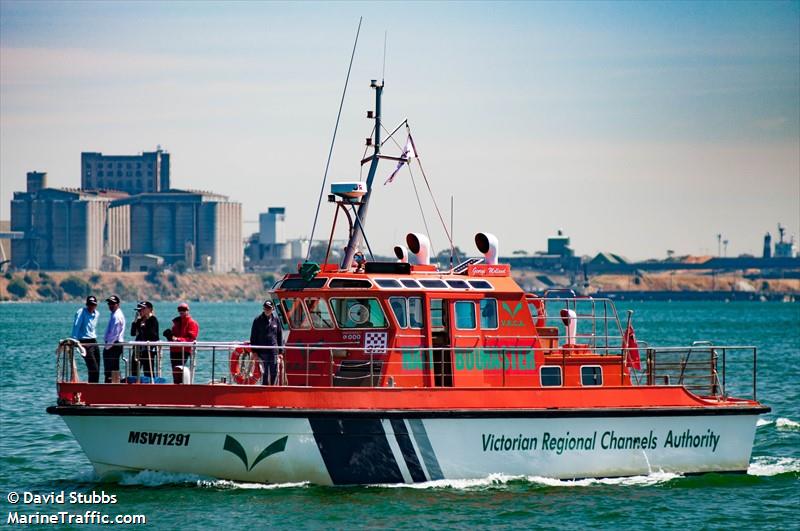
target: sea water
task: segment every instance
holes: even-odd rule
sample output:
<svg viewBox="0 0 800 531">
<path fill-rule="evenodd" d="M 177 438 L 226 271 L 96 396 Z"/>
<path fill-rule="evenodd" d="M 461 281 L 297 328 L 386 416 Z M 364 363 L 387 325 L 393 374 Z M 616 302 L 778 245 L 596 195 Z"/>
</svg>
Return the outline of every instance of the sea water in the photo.
<svg viewBox="0 0 800 531">
<path fill-rule="evenodd" d="M 798 529 L 800 496 L 800 304 L 764 303 L 674 302 L 626 303 L 617 310 L 634 309 L 637 338 L 655 346 L 687 345 L 698 339 L 726 345 L 755 345 L 758 349 L 758 399 L 773 409 L 758 421 L 752 460 L 747 474 L 684 476 L 655 471 L 646 476 L 565 481 L 539 477 L 492 475 L 482 479 L 436 481 L 422 484 L 351 487 L 322 487 L 302 483 L 275 485 L 242 483 L 187 475 L 148 471 L 127 475 L 115 482 L 101 482 L 60 417 L 46 414 L 46 407 L 55 403 L 55 348 L 59 339 L 69 334 L 76 303 L 0 304 L 0 519 L 3 525 L 39 521 L 25 528 L 94 528 L 101 517 L 145 515 L 146 525 L 128 525 L 133 528 L 183 529 L 288 527 L 301 528 L 486 528 L 508 529 L 602 527 L 678 529 L 760 527 Z M 260 302 L 246 303 L 193 303 L 191 312 L 201 325 L 200 340 L 247 340 L 251 322 L 260 310 Z M 727 367 L 729 385 L 751 392 L 750 369 L 733 364 Z M 156 303 L 162 330 L 173 316 L 174 304 Z M 72 514 L 72 525 L 44 525 L 47 518 L 66 519 Z M 101 307 L 100 331 L 104 329 L 109 314 Z M 129 302 L 122 307 L 128 317 L 133 309 Z"/>
</svg>

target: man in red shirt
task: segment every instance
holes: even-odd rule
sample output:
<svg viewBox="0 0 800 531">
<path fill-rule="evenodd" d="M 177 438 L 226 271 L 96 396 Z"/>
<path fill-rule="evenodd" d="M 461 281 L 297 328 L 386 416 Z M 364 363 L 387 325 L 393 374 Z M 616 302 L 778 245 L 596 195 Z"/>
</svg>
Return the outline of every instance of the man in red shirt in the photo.
<svg viewBox="0 0 800 531">
<path fill-rule="evenodd" d="M 166 339 L 171 342 L 192 342 L 196 341 L 199 331 L 199 324 L 189 315 L 189 307 L 187 303 L 180 303 L 177 309 L 180 315 L 172 320 L 172 328 L 165 330 L 163 334 Z M 186 347 L 170 346 L 170 356 L 173 373 L 173 380 L 175 384 L 179 384 L 183 383 L 183 367 L 188 366 L 190 357 L 193 349 Z"/>
</svg>

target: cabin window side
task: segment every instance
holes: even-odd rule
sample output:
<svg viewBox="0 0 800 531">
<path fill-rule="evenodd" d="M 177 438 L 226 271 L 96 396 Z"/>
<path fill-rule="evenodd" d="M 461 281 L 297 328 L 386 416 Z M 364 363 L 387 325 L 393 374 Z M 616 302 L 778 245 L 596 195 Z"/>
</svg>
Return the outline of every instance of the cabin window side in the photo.
<svg viewBox="0 0 800 531">
<path fill-rule="evenodd" d="M 407 299 L 403 297 L 389 297 L 389 303 L 399 328 L 404 329 L 408 327 L 408 308 Z"/>
<path fill-rule="evenodd" d="M 497 300 L 492 298 L 489 298 L 480 300 L 480 311 L 481 329 L 498 329 L 498 317 Z"/>
<path fill-rule="evenodd" d="M 603 386 L 602 367 L 598 365 L 593 366 L 580 366 L 581 376 L 581 386 Z"/>
<path fill-rule="evenodd" d="M 472 330 L 477 328 L 474 302 L 470 301 L 455 301 L 455 320 L 457 329 L 468 330 Z"/>
<path fill-rule="evenodd" d="M 361 329 L 382 328 L 386 328 L 387 324 L 386 317 L 379 301 L 373 298 L 331 298 L 330 303 L 335 317 L 338 324 L 341 328 L 350 329 L 357 328 Z"/>
<path fill-rule="evenodd" d="M 285 312 L 290 328 L 295 329 L 306 329 L 311 328 L 311 323 L 301 299 L 299 298 L 284 298 L 282 301 Z"/>
<path fill-rule="evenodd" d="M 309 312 L 312 325 L 315 329 L 330 329 L 334 328 L 333 319 L 325 299 L 313 297 L 307 297 L 305 302 Z"/>
</svg>

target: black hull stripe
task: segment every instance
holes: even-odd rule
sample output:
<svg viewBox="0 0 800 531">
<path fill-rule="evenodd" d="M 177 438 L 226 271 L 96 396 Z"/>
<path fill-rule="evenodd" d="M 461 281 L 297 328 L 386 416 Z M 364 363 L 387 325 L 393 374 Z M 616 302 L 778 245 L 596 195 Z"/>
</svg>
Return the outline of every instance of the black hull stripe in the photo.
<svg viewBox="0 0 800 531">
<path fill-rule="evenodd" d="M 344 419 L 355 418 L 380 419 L 391 418 L 406 419 L 495 418 L 598 418 L 621 417 L 684 417 L 758 415 L 771 412 L 771 408 L 764 406 L 742 407 L 675 408 L 561 409 L 543 410 L 539 409 L 519 410 L 322 410 L 239 407 L 114 406 L 49 406 L 46 412 L 63 416 L 153 416 L 218 417 L 253 417 L 257 418 L 304 417 Z"/>
<path fill-rule="evenodd" d="M 319 450 L 332 481 L 336 485 L 374 484 L 389 483 L 403 483 L 404 479 L 389 444 L 381 421 L 377 419 L 351 418 L 347 419 L 319 418 L 311 417 L 309 421 Z"/>
<path fill-rule="evenodd" d="M 426 478 L 405 425 L 405 420 L 393 417 L 390 421 L 396 439 L 406 465 L 409 471 L 411 477 L 414 482 L 425 482 Z"/>
<path fill-rule="evenodd" d="M 415 438 L 424 462 L 431 480 L 439 480 L 444 478 L 442 473 L 436 456 L 429 439 L 423 423 L 421 419 L 409 419 L 409 423 Z"/>
</svg>

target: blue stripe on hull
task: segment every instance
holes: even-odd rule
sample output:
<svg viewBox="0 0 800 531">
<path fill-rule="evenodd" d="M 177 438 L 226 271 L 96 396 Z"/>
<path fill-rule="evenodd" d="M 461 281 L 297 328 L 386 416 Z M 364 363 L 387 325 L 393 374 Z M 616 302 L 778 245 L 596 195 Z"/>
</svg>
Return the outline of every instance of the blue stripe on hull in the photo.
<svg viewBox="0 0 800 531">
<path fill-rule="evenodd" d="M 391 419 L 390 422 L 405 463 L 414 482 L 426 482 L 426 477 L 415 451 L 413 444 L 403 419 Z"/>
<path fill-rule="evenodd" d="M 308 418 L 321 455 L 332 481 L 336 485 L 391 483 L 400 483 L 404 482 L 401 472 L 390 447 L 381 421 L 377 419 L 342 418 Z"/>
<path fill-rule="evenodd" d="M 431 480 L 437 480 L 444 479 L 439 463 L 429 439 L 422 420 L 418 419 L 409 419 L 408 421 L 426 467 Z"/>
</svg>

